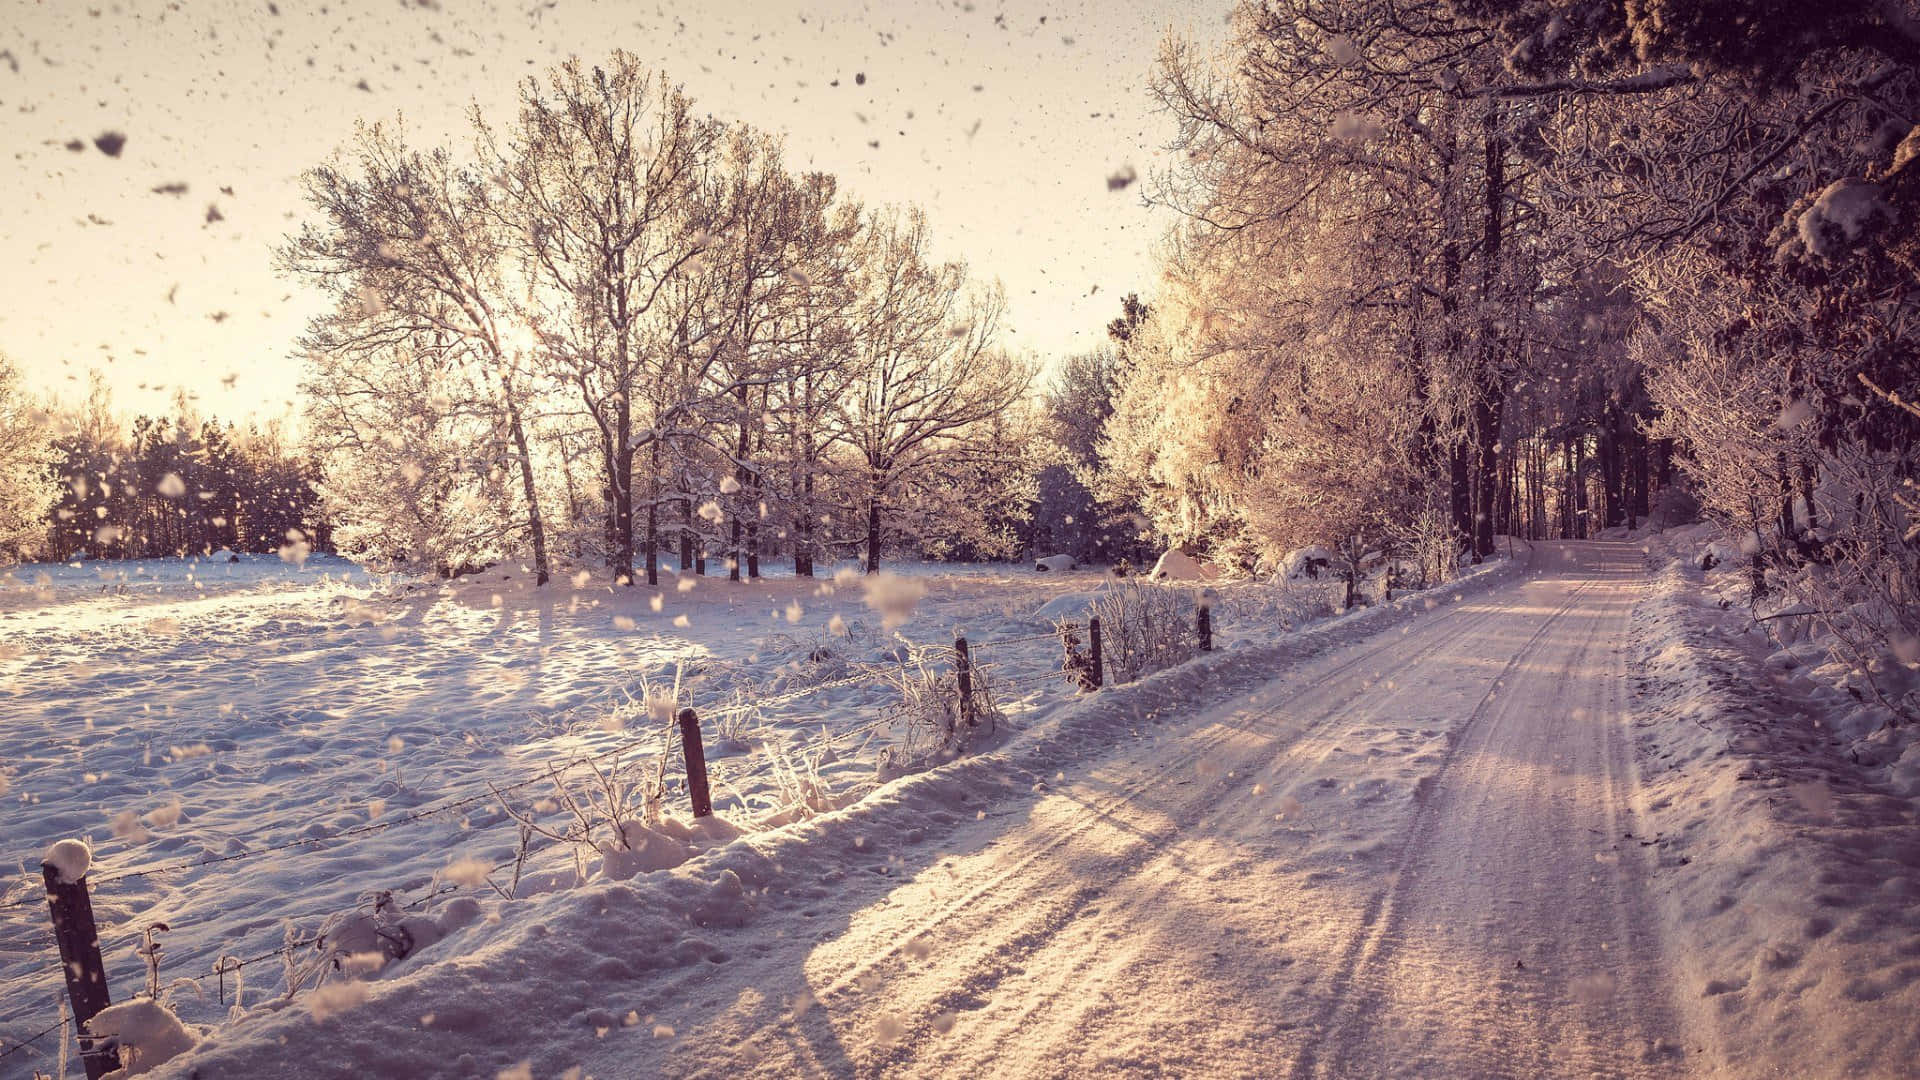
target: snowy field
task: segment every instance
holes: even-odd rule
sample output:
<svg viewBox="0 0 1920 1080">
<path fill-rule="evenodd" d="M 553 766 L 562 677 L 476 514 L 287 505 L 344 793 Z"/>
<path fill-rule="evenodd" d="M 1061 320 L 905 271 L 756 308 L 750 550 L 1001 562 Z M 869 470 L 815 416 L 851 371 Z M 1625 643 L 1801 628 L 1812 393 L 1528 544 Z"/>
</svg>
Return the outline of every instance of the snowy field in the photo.
<svg viewBox="0 0 1920 1080">
<path fill-rule="evenodd" d="M 846 804 L 873 790 L 882 757 L 909 735 L 886 711 L 901 695 L 887 679 L 915 649 L 966 633 L 1010 730 L 1027 727 L 1074 694 L 1058 676 L 1060 649 L 1039 609 L 1066 610 L 1105 579 L 1099 570 L 1037 575 L 1030 566 L 899 566 L 875 603 L 905 620 L 890 630 L 856 574 L 742 583 L 664 575 L 662 588 L 621 590 L 567 579 L 535 592 L 527 575 L 510 568 L 442 584 L 378 579 L 332 557 L 293 566 L 272 557 L 22 567 L 0 580 L 0 820 L 9 873 L 0 897 L 0 1036 L 17 1041 L 54 1023 L 60 980 L 38 877 L 41 852 L 56 839 L 80 835 L 95 846 L 94 898 L 116 1001 L 145 985 L 146 965 L 135 951 L 146 925 L 164 922 L 161 979 L 198 978 L 172 995 L 187 1020 L 211 1023 L 231 1008 L 233 976 L 209 977 L 219 957 L 260 958 L 383 891 L 429 915 L 463 894 L 498 898 L 474 868 L 514 862 L 520 834 L 487 785 L 522 785 L 508 800 L 560 820 L 544 770 L 592 756 L 621 763 L 636 784 L 655 774 L 664 730 L 646 710 L 644 686 L 679 686 L 679 702 L 700 710 L 720 818 L 748 832 Z M 1228 586 L 1215 612 L 1221 649 L 1240 647 L 1324 609 L 1331 587 Z M 575 883 L 569 846 L 536 839 L 516 896 Z M 279 956 L 246 968 L 244 1007 L 275 999 L 287 984 Z M 676 837 L 676 847 L 623 871 L 673 864 L 716 837 Z M 678 761 L 668 771 L 667 812 L 687 817 Z"/>
<path fill-rule="evenodd" d="M 1153 864 L 1155 890 L 1198 865 L 1203 889 L 1223 880 L 1222 854 L 1246 843 L 1245 829 L 1271 828 L 1310 801 L 1345 827 L 1324 833 L 1320 857 L 1337 864 L 1389 841 L 1441 727 L 1343 705 L 1343 694 L 1386 686 L 1436 707 L 1433 665 L 1405 683 L 1385 678 L 1391 656 L 1409 648 L 1426 657 L 1440 644 L 1473 655 L 1518 644 L 1539 617 L 1531 603 L 1500 634 L 1461 635 L 1503 611 L 1474 599 L 1517 576 L 1503 560 L 1445 588 L 1288 633 L 1279 616 L 1296 590 L 1223 590 L 1220 652 L 1145 680 L 1067 703 L 1059 690 L 1012 702 L 1008 716 L 1020 733 L 965 760 L 893 783 L 844 808 L 723 845 L 681 867 L 505 901 L 468 889 L 410 925 L 445 939 L 377 972 L 348 973 L 283 1005 L 277 964 L 254 969 L 243 1002 L 200 1053 L 178 1063 L 204 1077 L 254 1074 L 496 1076 L 686 1074 L 754 1071 L 840 1074 L 882 1067 L 915 1040 L 943 1034 L 917 1072 L 1038 1058 L 1004 1041 L 1025 1007 L 1052 1007 L 1073 981 L 1052 979 L 1046 966 L 1018 980 L 1019 956 L 1048 940 L 1040 923 L 1093 914 L 1100 891 Z M 309 910 L 343 910 L 362 891 L 413 877 L 421 885 L 464 853 L 509 854 L 512 842 L 420 826 L 425 839 L 408 848 L 389 831 L 377 856 L 348 864 L 358 881 L 320 881 L 283 853 L 265 857 L 261 903 L 291 908 L 290 895 L 338 897 Z M 1034 625 L 1008 613 L 1091 583 L 1011 572 L 956 580 L 935 575 L 908 630 L 965 621 L 979 641 Z M 1333 708 L 1341 720 L 1248 793 L 1241 757 L 1276 744 L 1247 719 L 1246 693 L 1277 735 L 1295 727 L 1286 692 L 1260 689 L 1299 664 L 1291 683 L 1306 690 L 1338 671 L 1332 690 L 1311 690 L 1312 709 Z M 1155 909 L 1130 906 L 1117 914 L 1139 947 L 1153 951 Z M 793 1026 L 811 1043 L 826 1023 L 833 1059 L 791 1058 Z M 188 1022 L 209 1023 L 224 1013 L 212 1002 L 174 995 Z M 1094 936 L 1063 962 L 1086 963 L 1111 946 L 1112 933 Z M 848 794 L 870 784 L 872 764 L 845 764 Z M 742 652 L 768 615 L 734 626 Z M 123 959 L 115 980 L 138 982 L 139 963 Z M 1112 1049 L 1119 1055 L 1153 1053 L 1139 1039 Z M 770 582 L 755 610 L 787 594 Z M 263 918 L 260 931 L 270 949 L 279 924 Z M 917 979 L 896 998 L 891 988 L 909 973 Z M 1481 678 L 1478 661 L 1451 678 Z M 1352 724 L 1355 743 L 1331 753 Z M 684 833 L 698 845 L 725 838 Z M 954 1026 L 988 1024 L 978 1036 Z"/>
</svg>

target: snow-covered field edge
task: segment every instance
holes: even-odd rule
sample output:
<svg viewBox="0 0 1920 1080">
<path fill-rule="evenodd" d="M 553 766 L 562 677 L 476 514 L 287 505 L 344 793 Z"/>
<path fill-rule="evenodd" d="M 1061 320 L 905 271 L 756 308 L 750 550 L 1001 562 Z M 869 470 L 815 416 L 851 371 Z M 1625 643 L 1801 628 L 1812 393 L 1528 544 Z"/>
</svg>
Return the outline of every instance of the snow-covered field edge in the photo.
<svg viewBox="0 0 1920 1080">
<path fill-rule="evenodd" d="M 1631 839 L 1657 849 L 1657 870 L 1650 880 L 1663 912 L 1680 983 L 1675 996 L 1710 1045 L 1690 1048 L 1705 1057 L 1703 1073 L 1746 1076 L 1909 1076 L 1920 1055 L 1920 1027 L 1911 1020 L 1920 1006 L 1920 837 L 1913 791 L 1894 770 L 1855 757 L 1859 743 L 1845 736 L 1858 706 L 1834 689 L 1768 661 L 1772 645 L 1747 613 L 1716 600 L 1693 559 L 1667 554 L 1669 543 L 1655 542 L 1653 583 L 1633 614 L 1635 717 L 1647 835 Z"/>
<path fill-rule="evenodd" d="M 1517 558 L 1493 560 L 1442 586 L 1315 623 L 1267 642 L 1246 641 L 1126 685 L 1108 687 L 1074 700 L 990 749 L 881 785 L 857 803 L 776 829 L 735 838 L 669 870 L 517 900 L 480 903 L 465 897 L 438 921 L 446 937 L 364 980 L 334 982 L 320 992 L 235 1012 L 227 1024 L 197 1033 L 200 1043 L 156 1074 L 201 1077 L 276 1075 L 477 1075 L 528 1063 L 533 1075 L 560 1075 L 577 1061 L 569 1045 L 649 1022 L 627 1004 L 651 971 L 727 961 L 730 949 L 750 948 L 754 921 L 776 896 L 830 899 L 835 883 L 854 873 L 901 874 L 934 861 L 942 831 L 1048 787 L 1060 770 L 1098 754 L 1150 724 L 1174 723 L 1276 674 L 1283 666 L 1390 630 L 1418 616 L 1511 581 L 1532 565 L 1532 553 L 1523 545 Z"/>
</svg>

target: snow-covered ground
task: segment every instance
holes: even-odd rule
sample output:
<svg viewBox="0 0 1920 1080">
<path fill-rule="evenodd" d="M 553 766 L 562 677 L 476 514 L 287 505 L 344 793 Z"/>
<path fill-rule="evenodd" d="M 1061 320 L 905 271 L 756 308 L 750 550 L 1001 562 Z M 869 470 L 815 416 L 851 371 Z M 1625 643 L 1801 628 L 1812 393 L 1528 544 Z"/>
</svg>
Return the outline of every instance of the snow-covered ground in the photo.
<svg viewBox="0 0 1920 1080">
<path fill-rule="evenodd" d="M 689 593 L 558 588 L 553 602 L 487 579 L 386 599 L 363 583 L 322 581 L 272 597 L 241 588 L 195 623 L 187 596 L 135 611 L 125 599 L 76 598 L 73 618 L 29 608 L 31 651 L 11 658 L 9 703 L 33 730 L 3 736 L 20 761 L 3 827 L 33 863 L 43 840 L 75 832 L 96 839 L 116 990 L 125 998 L 143 972 L 123 943 L 151 918 L 173 923 L 164 977 L 204 972 L 213 950 L 249 955 L 380 888 L 432 901 L 389 920 L 427 945 L 386 964 L 368 923 L 335 927 L 353 968 L 286 1001 L 279 962 L 249 967 L 240 1008 L 173 993 L 200 1046 L 161 1071 L 176 1076 L 1097 1075 L 1483 1076 L 1897 1076 L 1911 1071 L 1920 967 L 1920 851 L 1902 741 L 1871 732 L 1829 670 L 1782 660 L 1737 605 L 1720 606 L 1730 582 L 1689 568 L 1703 537 L 1684 533 L 1628 541 L 1546 545 L 1435 591 L 1294 629 L 1321 594 L 1230 585 L 1216 607 L 1222 650 L 1132 684 L 1081 696 L 1047 682 L 1006 691 L 1008 725 L 958 761 L 876 785 L 891 728 L 784 755 L 813 761 L 828 790 L 820 813 L 781 815 L 780 747 L 871 724 L 890 693 L 860 682 L 783 700 L 897 648 L 856 583 L 816 596 L 820 582 L 700 583 Z M 516 900 L 473 887 L 459 860 L 511 857 L 515 829 L 489 800 L 456 815 L 149 878 L 109 880 L 152 861 L 246 851 L 365 826 L 633 733 L 645 710 L 604 708 L 601 665 L 657 670 L 684 654 L 691 700 L 722 699 L 752 678 L 767 709 L 717 765 L 723 826 L 641 832 L 621 871 L 574 885 L 565 852 L 546 847 Z M 913 642 L 1026 637 L 1099 578 L 1002 570 L 916 576 L 928 590 L 899 632 Z M 174 638 L 219 626 L 260 643 L 299 627 L 311 652 L 294 680 L 230 676 L 215 662 L 162 686 Z M 174 704 L 172 719 L 61 695 L 44 650 L 89 644 L 99 662 L 151 670 L 142 694 Z M 5 925 L 24 953 L 4 970 L 12 1032 L 45 1026 L 58 982 L 33 902 Z M 134 751 L 208 695 L 236 695 L 234 748 L 137 764 Z M 1056 665 L 1057 647 L 1040 639 L 980 651 L 1008 682 Z M 181 622 L 162 642 L 134 646 L 95 627 L 159 617 Z M 113 815 L 177 797 L 139 836 L 114 837 Z M 82 715 L 144 726 L 116 741 L 87 730 Z M 339 717 L 302 697 L 327 686 Z"/>
<path fill-rule="evenodd" d="M 880 758 L 903 741 L 902 723 L 886 722 L 902 650 L 966 633 L 1011 730 L 1029 726 L 1075 695 L 1058 677 L 1060 650 L 1039 608 L 1103 584 L 1103 571 L 1035 574 L 1029 566 L 898 566 L 878 596 L 854 573 L 743 584 L 665 574 L 662 588 L 615 589 L 569 578 L 538 591 L 518 568 L 429 584 L 370 577 L 344 561 L 316 557 L 297 567 L 270 556 L 24 567 L 0 578 L 0 821 L 10 871 L 0 889 L 0 1050 L 54 1022 L 61 983 L 38 881 L 40 855 L 51 841 L 78 835 L 94 844 L 94 900 L 116 999 L 145 985 L 145 962 L 133 952 L 146 925 L 164 921 L 162 980 L 199 976 L 201 989 L 178 988 L 172 998 L 186 1019 L 206 1024 L 225 1016 L 235 976 L 207 978 L 219 957 L 254 958 L 315 934 L 325 919 L 385 890 L 431 914 L 462 894 L 494 895 L 472 868 L 514 860 L 519 832 L 487 785 L 529 784 L 508 797 L 522 811 L 553 797 L 545 769 L 630 746 L 618 759 L 639 783 L 654 775 L 663 730 L 645 708 L 643 686 L 680 686 L 679 702 L 700 710 L 720 817 L 747 831 L 853 801 L 875 788 Z M 1222 649 L 1242 648 L 1326 607 L 1330 586 L 1225 587 L 1214 618 Z M 571 883 L 572 853 L 538 838 L 517 895 Z M 286 984 L 278 957 L 246 969 L 246 1006 L 272 999 Z M 669 770 L 668 811 L 686 816 L 678 765 Z M 22 1052 L 0 1062 L 0 1076 L 49 1060 Z M 889 629 L 883 608 L 908 617 Z"/>
<path fill-rule="evenodd" d="M 457 920 L 446 940 L 381 974 L 275 1011 L 264 1002 L 167 1071 L 202 1075 L 558 1075 L 575 1066 L 592 1075 L 993 1071 L 1044 1074 L 1175 1068 L 1203 1062 L 1232 1073 L 1264 1072 L 1288 1046 L 1334 1056 L 1324 1031 L 1376 1026 L 1377 1001 L 1327 995 L 1372 975 L 1377 949 L 1356 947 L 1379 916 L 1380 893 L 1407 872 L 1404 837 L 1445 774 L 1450 737 L 1526 714 L 1530 693 L 1505 697 L 1496 682 L 1560 685 L 1565 673 L 1533 660 L 1562 654 L 1551 628 L 1597 626 L 1567 614 L 1584 581 L 1552 572 L 1518 590 L 1488 591 L 1514 575 L 1497 564 L 1456 585 L 1285 636 L 1263 626 L 1261 639 L 1051 712 L 1001 747 L 888 785 L 857 805 L 724 846 L 677 869 L 513 902 L 491 901 Z M 1353 1026 L 1313 1017 L 1321 1007 L 1353 1011 Z"/>
</svg>

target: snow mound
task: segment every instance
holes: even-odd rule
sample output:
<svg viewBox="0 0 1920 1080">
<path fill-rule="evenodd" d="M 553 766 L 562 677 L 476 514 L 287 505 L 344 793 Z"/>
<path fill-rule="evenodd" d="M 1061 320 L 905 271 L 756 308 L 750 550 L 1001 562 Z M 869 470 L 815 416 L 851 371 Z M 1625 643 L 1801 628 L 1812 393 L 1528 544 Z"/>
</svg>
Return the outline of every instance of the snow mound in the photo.
<svg viewBox="0 0 1920 1080">
<path fill-rule="evenodd" d="M 1177 549 L 1170 549 L 1159 558 L 1148 576 L 1153 580 L 1196 581 L 1208 581 L 1217 579 L 1219 575 L 1218 568 L 1210 564 L 1206 564 Z"/>
<path fill-rule="evenodd" d="M 138 998 L 105 1008 L 88 1022 L 87 1029 L 96 1036 L 110 1037 L 117 1041 L 121 1067 L 104 1075 L 109 1080 L 120 1080 L 150 1072 L 178 1056 L 195 1048 L 201 1040 L 169 1010 L 152 999 Z"/>
<path fill-rule="evenodd" d="M 1830 184 L 1798 219 L 1796 231 L 1809 252 L 1824 259 L 1839 256 L 1852 247 L 1870 230 L 1891 224 L 1895 214 L 1884 198 L 1884 190 L 1880 184 L 1858 178 L 1846 178 Z"/>
<path fill-rule="evenodd" d="M 1737 566 L 1745 561 L 1739 552 L 1726 543 L 1717 540 L 1708 544 L 1694 555 L 1694 565 L 1700 570 L 1711 570 L 1717 568 L 1729 568 Z"/>
<path fill-rule="evenodd" d="M 90 868 L 92 856 L 91 847 L 82 839 L 63 839 L 51 845 L 43 857 L 42 864 L 53 866 L 58 873 L 60 882 L 64 884 L 75 884 L 85 877 Z"/>
<path fill-rule="evenodd" d="M 686 862 L 696 852 L 685 840 L 650 828 L 640 822 L 626 821 L 620 828 L 621 843 L 604 842 L 598 845 L 602 856 L 595 880 L 627 881 L 643 873 L 674 868 Z"/>
<path fill-rule="evenodd" d="M 1099 588 L 1082 592 L 1064 593 L 1051 599 L 1034 611 L 1030 617 L 1032 621 L 1042 622 L 1075 621 L 1086 621 L 1097 603 L 1110 591 L 1107 585 Z"/>
<path fill-rule="evenodd" d="M 1302 548 L 1289 552 L 1280 560 L 1279 575 L 1283 580 L 1314 580 L 1339 560 L 1337 554 L 1330 549 L 1317 545 Z"/>
</svg>

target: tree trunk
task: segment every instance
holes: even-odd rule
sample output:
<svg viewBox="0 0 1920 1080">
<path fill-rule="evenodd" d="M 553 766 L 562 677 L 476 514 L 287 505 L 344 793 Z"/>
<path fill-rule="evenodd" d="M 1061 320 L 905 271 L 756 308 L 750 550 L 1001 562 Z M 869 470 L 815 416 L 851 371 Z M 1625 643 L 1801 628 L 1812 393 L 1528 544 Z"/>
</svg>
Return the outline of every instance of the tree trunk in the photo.
<svg viewBox="0 0 1920 1080">
<path fill-rule="evenodd" d="M 807 578 L 814 577 L 815 565 L 814 532 L 815 528 L 814 499 L 815 479 L 813 469 L 814 450 L 808 433 L 803 458 L 804 473 L 798 486 L 801 496 L 796 510 L 794 536 L 796 577 Z"/>
<path fill-rule="evenodd" d="M 866 550 L 866 572 L 870 574 L 876 572 L 879 568 L 881 533 L 881 509 L 878 494 L 870 496 L 868 504 Z"/>
<path fill-rule="evenodd" d="M 735 467 L 733 477 L 739 489 L 734 498 L 731 528 L 731 554 L 729 572 L 729 581 L 740 581 L 745 557 L 743 507 L 750 501 L 749 471 L 744 464 L 751 449 L 748 418 L 749 402 L 749 388 L 744 384 L 737 388 L 737 405 L 739 412 Z"/>
<path fill-rule="evenodd" d="M 1778 526 L 1783 546 L 1792 544 L 1797 538 L 1798 531 L 1794 505 L 1795 490 L 1789 476 L 1787 454 L 1781 450 L 1776 457 L 1776 480 L 1779 492 L 1778 496 L 1779 516 Z"/>
<path fill-rule="evenodd" d="M 1588 535 L 1588 521 L 1587 488 L 1585 477 L 1584 439 L 1576 439 L 1573 444 L 1573 460 L 1570 482 L 1572 486 L 1573 525 L 1572 536 L 1576 539 L 1586 539 Z"/>
<path fill-rule="evenodd" d="M 694 567 L 696 536 L 693 523 L 694 519 L 692 504 L 690 499 L 682 499 L 681 503 L 683 512 L 683 526 L 681 532 L 680 555 L 679 567 L 682 572 Z"/>
<path fill-rule="evenodd" d="M 1469 545 L 1473 536 L 1472 523 L 1472 505 L 1468 456 L 1469 452 L 1468 444 L 1463 439 L 1449 451 L 1449 482 L 1451 509 L 1457 549 L 1463 549 Z"/>
<path fill-rule="evenodd" d="M 1501 421 L 1505 405 L 1506 379 L 1499 372 L 1500 348 L 1491 319 L 1492 308 L 1502 291 L 1501 262 L 1504 226 L 1506 143 L 1497 130 L 1499 116 L 1490 105 L 1484 119 L 1484 187 L 1481 281 L 1481 337 L 1477 366 L 1474 420 L 1478 443 L 1477 505 L 1475 509 L 1473 562 L 1478 563 L 1493 553 L 1494 520 L 1493 503 Z"/>
<path fill-rule="evenodd" d="M 1798 466 L 1798 477 L 1800 494 L 1806 510 L 1806 524 L 1805 533 L 1810 539 L 1819 527 L 1819 519 L 1815 501 L 1815 473 L 1812 461 L 1809 457 L 1801 457 Z"/>
<path fill-rule="evenodd" d="M 1617 431 L 1618 411 L 1609 403 L 1602 408 L 1596 451 L 1601 470 L 1606 497 L 1602 519 L 1604 528 L 1621 524 L 1624 501 L 1621 483 L 1622 475 L 1620 448 Z"/>
<path fill-rule="evenodd" d="M 648 586 L 657 586 L 659 582 L 659 533 L 658 512 L 660 488 L 660 444 L 657 437 L 650 441 L 650 459 L 649 496 L 647 509 L 645 562 Z"/>
<path fill-rule="evenodd" d="M 617 584 L 634 586 L 634 561 L 635 549 L 632 486 L 631 416 L 629 404 L 623 399 L 619 404 L 617 413 L 615 467 L 615 524 L 618 540 L 618 549 L 614 571 Z"/>
<path fill-rule="evenodd" d="M 1495 535 L 1511 535 L 1518 531 L 1514 525 L 1517 489 L 1516 456 L 1511 447 L 1507 447 L 1501 458 L 1499 468 L 1500 479 L 1496 507 Z"/>
<path fill-rule="evenodd" d="M 550 569 L 543 520 L 536 492 L 534 473 L 520 408 L 514 393 L 510 374 L 502 373 L 502 384 L 509 420 L 510 434 L 515 446 L 524 495 L 527 505 L 528 522 L 533 549 L 537 586 L 544 586 L 550 581 Z"/>
<path fill-rule="evenodd" d="M 1653 513 L 1653 504 L 1647 495 L 1647 457 L 1652 454 L 1644 431 L 1637 422 L 1634 426 L 1634 501 L 1627 510 L 1642 522 Z"/>
<path fill-rule="evenodd" d="M 606 511 L 603 524 L 606 565 L 611 575 L 617 580 L 619 572 L 618 567 L 619 536 L 618 532 L 616 487 L 613 478 L 617 470 L 617 465 L 610 451 L 604 455 L 603 468 L 606 473 L 606 479 L 602 493 Z"/>
<path fill-rule="evenodd" d="M 1504 410 L 1505 380 L 1495 375 L 1476 397 L 1475 413 L 1478 447 L 1477 505 L 1474 523 L 1474 562 L 1478 563 L 1494 553 L 1494 511 L 1493 502 L 1497 489 L 1497 471 L 1500 426 Z"/>
</svg>

